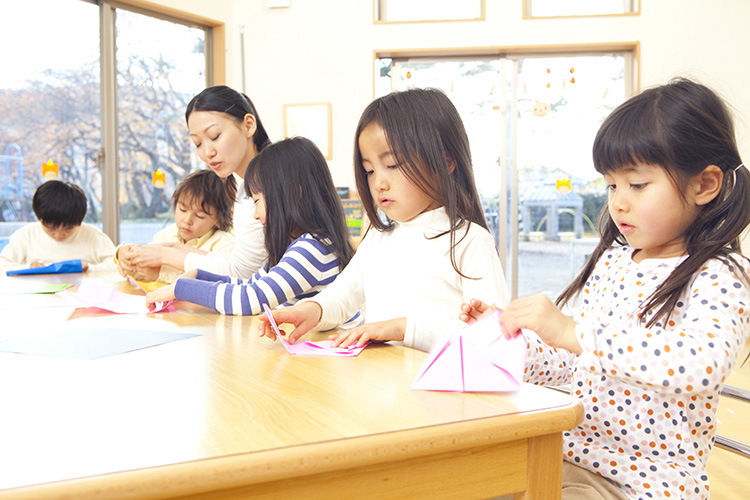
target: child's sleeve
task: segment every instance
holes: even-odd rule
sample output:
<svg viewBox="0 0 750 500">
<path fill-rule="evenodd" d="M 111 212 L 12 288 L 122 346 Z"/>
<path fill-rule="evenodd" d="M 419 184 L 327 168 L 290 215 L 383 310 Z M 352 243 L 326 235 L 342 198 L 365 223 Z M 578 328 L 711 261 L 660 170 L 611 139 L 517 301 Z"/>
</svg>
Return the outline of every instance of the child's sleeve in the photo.
<svg viewBox="0 0 750 500">
<path fill-rule="evenodd" d="M 25 234 L 28 233 L 21 228 L 10 235 L 9 241 L 0 253 L 0 271 L 5 271 L 21 269 L 28 266 L 27 259 L 27 255 L 28 241 L 25 240 Z"/>
<path fill-rule="evenodd" d="M 116 248 L 110 238 L 104 233 L 93 227 L 94 231 L 91 252 L 93 256 L 93 261 L 89 263 L 89 271 L 111 271 L 116 270 L 114 259 Z"/>
<path fill-rule="evenodd" d="M 456 249 L 456 261 L 461 272 L 465 277 L 458 276 L 458 285 L 461 289 L 464 304 L 475 298 L 489 304 L 493 304 L 502 309 L 508 304 L 507 285 L 492 234 L 477 225 L 461 242 Z M 445 341 L 455 331 L 465 326 L 458 318 L 460 311 L 460 304 L 455 304 L 448 310 L 423 312 L 416 315 L 408 316 L 404 339 L 404 344 L 423 351 L 429 351 L 437 345 Z M 457 234 L 457 238 L 462 238 L 463 234 Z"/>
<path fill-rule="evenodd" d="M 332 282 L 338 273 L 338 262 L 334 255 L 327 252 L 323 246 L 310 240 L 299 240 L 291 245 L 278 264 L 265 273 L 261 271 L 249 280 L 244 280 L 222 276 L 199 270 L 195 280 L 181 278 L 176 282 L 175 291 L 176 298 L 196 303 L 228 315 L 254 315 L 262 312 L 262 304 L 267 303 L 271 308 L 310 295 L 314 295 L 318 289 Z"/>
<path fill-rule="evenodd" d="M 716 392 L 720 389 L 746 344 L 750 331 L 750 318 L 748 312 L 750 296 L 747 286 L 727 265 L 713 258 L 698 273 L 679 302 L 666 328 L 661 322 L 650 328 L 638 322 L 635 313 L 627 325 L 604 323 L 597 318 L 579 320 L 576 331 L 583 351 L 578 362 L 579 368 L 606 374 L 632 384 L 663 392 L 684 393 Z M 737 260 L 744 261 L 744 257 L 738 255 Z"/>
<path fill-rule="evenodd" d="M 524 330 L 523 334 L 527 342 L 527 354 L 524 381 L 538 385 L 558 386 L 570 383 L 576 356 L 568 351 L 551 347 L 545 343 L 532 331 Z"/>
</svg>

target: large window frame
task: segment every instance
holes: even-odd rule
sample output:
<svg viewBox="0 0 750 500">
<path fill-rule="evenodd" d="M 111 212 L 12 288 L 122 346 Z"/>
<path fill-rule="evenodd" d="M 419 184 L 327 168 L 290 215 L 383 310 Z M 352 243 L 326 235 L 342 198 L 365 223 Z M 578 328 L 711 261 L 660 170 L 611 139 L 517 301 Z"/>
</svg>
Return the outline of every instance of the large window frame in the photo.
<svg viewBox="0 0 750 500">
<path fill-rule="evenodd" d="M 102 193 L 102 229 L 115 243 L 119 243 L 119 233 L 120 227 L 118 186 L 119 168 L 118 156 L 117 81 L 115 26 L 116 9 L 121 9 L 201 29 L 206 32 L 206 86 L 226 83 L 225 25 L 221 22 L 141 0 L 97 0 L 100 10 L 101 132 L 101 143 L 97 161 L 103 178 Z"/>
<path fill-rule="evenodd" d="M 524 46 L 498 46 L 462 48 L 390 49 L 373 51 L 373 98 L 377 97 L 377 80 L 379 73 L 378 60 L 382 58 L 397 60 L 436 58 L 470 58 L 474 59 L 495 58 L 504 58 L 513 62 L 513 77 L 518 73 L 517 62 L 519 58 L 527 57 L 600 55 L 612 52 L 623 53 L 626 59 L 625 79 L 626 83 L 626 95 L 633 95 L 641 89 L 640 52 L 640 42 L 635 42 Z M 517 214 L 519 209 L 518 175 L 517 154 L 510 155 L 506 144 L 503 140 L 500 167 L 507 174 L 500 186 L 498 220 L 510 222 L 506 224 L 500 224 L 498 230 L 498 251 L 512 298 L 518 297 L 519 285 L 519 226 L 517 217 L 509 214 Z M 512 144 L 517 144 L 517 110 L 514 106 L 511 110 L 512 121 L 507 126 L 511 129 L 503 131 L 503 137 L 508 137 Z M 507 108 L 505 100 L 502 105 L 503 110 Z"/>
</svg>

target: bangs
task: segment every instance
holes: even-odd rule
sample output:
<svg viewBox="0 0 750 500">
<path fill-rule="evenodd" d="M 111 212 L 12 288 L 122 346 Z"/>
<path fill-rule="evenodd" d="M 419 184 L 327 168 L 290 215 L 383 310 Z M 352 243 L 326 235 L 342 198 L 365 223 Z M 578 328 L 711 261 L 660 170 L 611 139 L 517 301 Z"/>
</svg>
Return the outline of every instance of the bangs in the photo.
<svg viewBox="0 0 750 500">
<path fill-rule="evenodd" d="M 638 164 L 659 165 L 667 169 L 673 163 L 666 140 L 663 136 L 663 128 L 652 107 L 630 105 L 630 107 L 622 107 L 617 109 L 605 119 L 595 138 L 593 149 L 593 160 L 595 169 L 602 175 L 610 173 L 622 167 L 628 167 Z"/>
<path fill-rule="evenodd" d="M 177 202 L 190 209 L 200 208 L 200 210 L 210 216 L 215 215 L 215 209 L 208 202 L 208 198 L 201 193 L 196 193 L 193 189 L 187 188 L 183 190 L 175 200 L 174 206 L 176 207 Z"/>
</svg>

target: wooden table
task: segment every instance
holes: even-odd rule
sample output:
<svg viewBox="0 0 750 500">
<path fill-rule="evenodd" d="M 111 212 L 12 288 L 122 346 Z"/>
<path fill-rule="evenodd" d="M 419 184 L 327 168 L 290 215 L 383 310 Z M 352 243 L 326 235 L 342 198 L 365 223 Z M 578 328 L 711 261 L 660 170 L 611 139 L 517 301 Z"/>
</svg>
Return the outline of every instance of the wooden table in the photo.
<svg viewBox="0 0 750 500">
<path fill-rule="evenodd" d="M 372 345 L 355 358 L 292 357 L 279 344 L 257 336 L 257 317 L 226 317 L 192 304 L 178 303 L 178 312 L 143 315 L 100 314 L 73 306 L 60 296 L 0 296 L 0 340 L 75 325 L 199 333 L 197 337 L 91 361 L 0 352 L 0 499 L 4 499 L 321 498 L 484 498 L 515 492 L 517 498 L 559 498 L 562 448 L 561 431 L 575 426 L 582 418 L 581 405 L 563 393 L 527 384 L 515 394 L 481 394 L 414 391 L 409 389 L 427 354 L 400 346 Z M 113 283 L 118 290 L 137 292 L 118 276 L 76 274 L 44 277 L 0 278 L 80 283 L 82 277 Z"/>
</svg>

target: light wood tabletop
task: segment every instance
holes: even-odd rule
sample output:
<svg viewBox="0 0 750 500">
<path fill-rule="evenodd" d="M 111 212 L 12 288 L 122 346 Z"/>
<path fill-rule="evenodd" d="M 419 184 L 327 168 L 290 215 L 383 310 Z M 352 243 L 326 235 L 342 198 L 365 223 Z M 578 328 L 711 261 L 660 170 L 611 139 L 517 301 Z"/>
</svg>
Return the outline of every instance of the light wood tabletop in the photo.
<svg viewBox="0 0 750 500">
<path fill-rule="evenodd" d="M 77 307 L 60 296 L 0 294 L 0 341 L 79 327 L 193 333 L 199 336 L 93 360 L 0 352 L 0 499 L 289 498 L 485 498 L 516 492 L 516 498 L 559 498 L 563 430 L 574 427 L 582 418 L 582 407 L 567 394 L 527 384 L 516 393 L 447 393 L 410 390 L 410 386 L 426 358 L 426 353 L 399 346 L 371 345 L 355 358 L 291 356 L 280 343 L 257 337 L 257 317 L 227 317 L 188 303 L 177 303 L 177 311 L 153 314 L 113 314 Z M 117 275 L 76 274 L 40 277 L 0 278 L 0 289 L 13 280 L 81 283 L 81 279 L 101 281 L 131 294 L 141 293 Z M 317 332 L 313 340 L 326 338 Z"/>
</svg>

